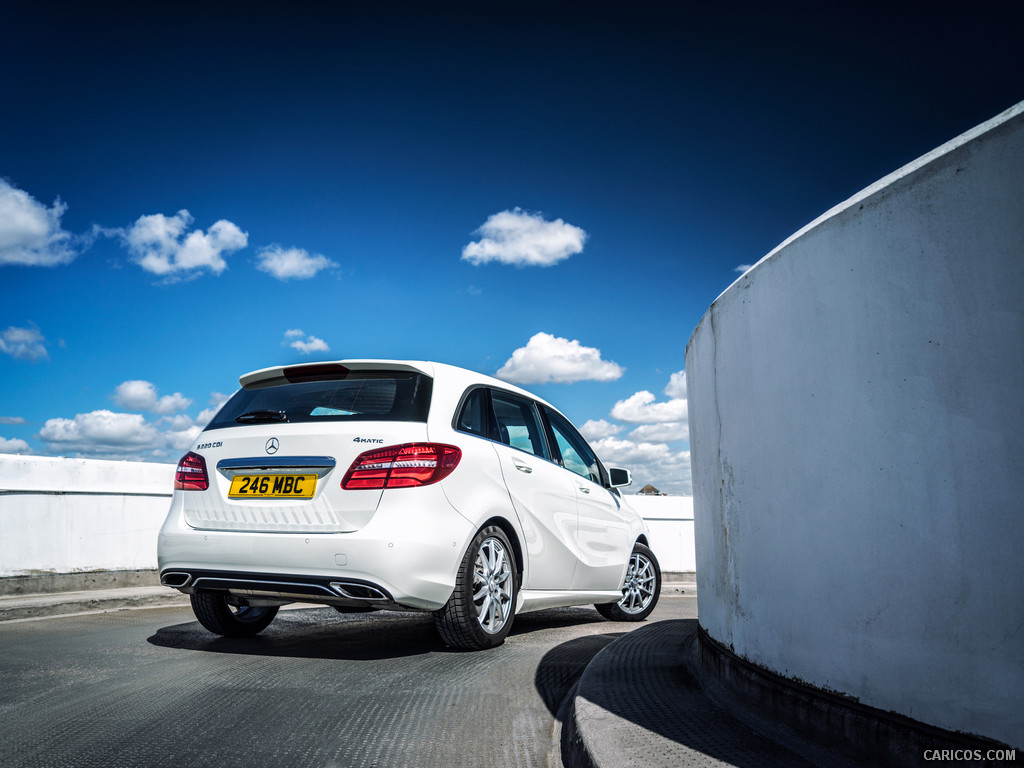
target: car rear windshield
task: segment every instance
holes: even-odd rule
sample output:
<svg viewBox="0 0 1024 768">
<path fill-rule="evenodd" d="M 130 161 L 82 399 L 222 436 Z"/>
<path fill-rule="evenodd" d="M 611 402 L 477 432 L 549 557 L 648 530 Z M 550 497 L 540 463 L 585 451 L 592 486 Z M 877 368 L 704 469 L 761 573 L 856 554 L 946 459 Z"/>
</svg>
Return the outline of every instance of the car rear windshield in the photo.
<svg viewBox="0 0 1024 768">
<path fill-rule="evenodd" d="M 241 424 L 287 422 L 358 421 L 393 421 L 426 422 L 432 388 L 432 379 L 424 374 L 408 371 L 350 370 L 341 378 L 335 376 L 329 379 L 283 384 L 255 389 L 243 389 L 234 394 L 211 421 L 207 429 L 235 427 Z"/>
</svg>

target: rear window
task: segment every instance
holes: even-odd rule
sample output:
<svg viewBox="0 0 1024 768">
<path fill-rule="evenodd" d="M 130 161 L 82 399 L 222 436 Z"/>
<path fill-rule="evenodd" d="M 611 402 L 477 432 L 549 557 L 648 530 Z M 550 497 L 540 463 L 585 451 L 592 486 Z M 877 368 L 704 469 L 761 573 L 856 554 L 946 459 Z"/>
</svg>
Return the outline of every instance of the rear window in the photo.
<svg viewBox="0 0 1024 768">
<path fill-rule="evenodd" d="M 422 373 L 398 371 L 353 370 L 341 377 L 297 383 L 287 383 L 255 389 L 242 389 L 232 396 L 207 426 L 207 430 L 256 423 L 346 421 L 393 421 L 426 422 L 432 389 L 432 379 Z"/>
</svg>

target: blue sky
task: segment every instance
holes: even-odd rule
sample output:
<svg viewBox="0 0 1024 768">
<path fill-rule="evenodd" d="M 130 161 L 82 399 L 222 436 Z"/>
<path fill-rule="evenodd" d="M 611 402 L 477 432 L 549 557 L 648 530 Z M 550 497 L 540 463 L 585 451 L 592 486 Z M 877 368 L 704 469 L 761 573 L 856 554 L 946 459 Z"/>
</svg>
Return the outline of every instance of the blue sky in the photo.
<svg viewBox="0 0 1024 768">
<path fill-rule="evenodd" d="M 975 3 L 955 17 L 924 4 L 827 10 L 809 5 L 646 3 L 492 3 L 93 4 L 12 2 L 0 14 L 0 305 L 0 452 L 176 461 L 243 372 L 270 365 L 351 357 L 433 359 L 507 377 L 556 404 L 589 435 L 606 461 L 631 467 L 637 480 L 678 494 L 690 489 L 683 366 L 686 341 L 709 304 L 748 266 L 818 215 L 889 172 L 1024 98 L 1023 14 L 1016 3 Z"/>
</svg>

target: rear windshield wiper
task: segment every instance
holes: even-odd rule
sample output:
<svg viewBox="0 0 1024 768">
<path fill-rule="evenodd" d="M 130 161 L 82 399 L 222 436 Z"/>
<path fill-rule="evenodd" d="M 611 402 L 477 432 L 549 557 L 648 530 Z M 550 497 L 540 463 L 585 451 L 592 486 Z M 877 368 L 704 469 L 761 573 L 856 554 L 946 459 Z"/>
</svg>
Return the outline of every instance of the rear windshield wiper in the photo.
<svg viewBox="0 0 1024 768">
<path fill-rule="evenodd" d="M 239 423 L 273 422 L 288 421 L 285 411 L 265 410 L 254 410 L 242 414 L 236 417 L 235 421 Z"/>
</svg>

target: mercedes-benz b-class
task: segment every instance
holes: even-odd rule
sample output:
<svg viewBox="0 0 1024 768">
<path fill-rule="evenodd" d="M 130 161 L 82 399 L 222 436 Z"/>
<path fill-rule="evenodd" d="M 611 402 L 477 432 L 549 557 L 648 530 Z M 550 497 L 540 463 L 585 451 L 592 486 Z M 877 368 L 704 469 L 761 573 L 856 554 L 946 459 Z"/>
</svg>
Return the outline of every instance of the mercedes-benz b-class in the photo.
<svg viewBox="0 0 1024 768">
<path fill-rule="evenodd" d="M 646 619 L 657 603 L 661 577 L 644 522 L 618 491 L 630 482 L 628 470 L 606 467 L 571 423 L 549 403 L 505 382 L 448 365 L 413 361 L 354 360 L 263 369 L 240 377 L 241 388 L 222 407 L 177 466 L 172 506 L 158 539 L 161 583 L 189 594 L 196 617 L 211 632 L 231 636 L 253 635 L 268 626 L 282 605 L 297 602 L 332 605 L 340 611 L 400 609 L 432 612 L 441 637 L 450 646 L 477 650 L 502 644 L 518 613 L 555 606 L 594 604 L 607 619 L 630 621 Z"/>
</svg>

